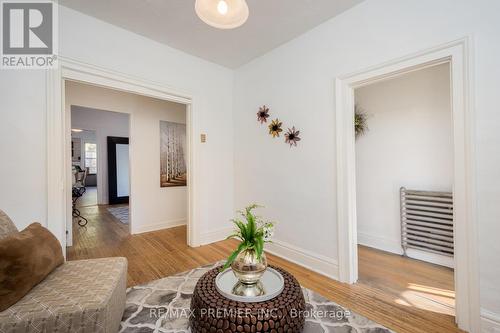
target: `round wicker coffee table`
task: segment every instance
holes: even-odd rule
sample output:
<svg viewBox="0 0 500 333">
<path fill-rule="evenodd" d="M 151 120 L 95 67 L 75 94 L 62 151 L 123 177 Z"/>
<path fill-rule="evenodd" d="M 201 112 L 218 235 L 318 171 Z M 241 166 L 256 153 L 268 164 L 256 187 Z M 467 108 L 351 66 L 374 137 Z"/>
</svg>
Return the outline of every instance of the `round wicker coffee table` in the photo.
<svg viewBox="0 0 500 333">
<path fill-rule="evenodd" d="M 223 296 L 216 290 L 215 279 L 222 266 L 220 266 L 204 274 L 197 283 L 191 301 L 191 307 L 190 326 L 193 333 L 223 333 L 244 332 L 249 333 L 262 332 L 283 333 L 300 333 L 304 325 L 305 300 L 299 283 L 291 274 L 278 267 L 270 266 L 282 274 L 284 281 L 283 291 L 277 296 L 267 301 L 250 303 L 234 301 Z"/>
</svg>

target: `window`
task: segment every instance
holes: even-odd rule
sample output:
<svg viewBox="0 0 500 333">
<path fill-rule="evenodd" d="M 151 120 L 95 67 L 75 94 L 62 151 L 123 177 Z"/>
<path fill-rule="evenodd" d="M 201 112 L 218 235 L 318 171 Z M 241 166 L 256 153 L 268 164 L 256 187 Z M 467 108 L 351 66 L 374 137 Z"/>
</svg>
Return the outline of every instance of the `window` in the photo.
<svg viewBox="0 0 500 333">
<path fill-rule="evenodd" d="M 85 167 L 89 169 L 89 174 L 96 174 L 97 172 L 97 148 L 95 143 L 85 143 L 84 147 L 85 149 Z"/>
</svg>

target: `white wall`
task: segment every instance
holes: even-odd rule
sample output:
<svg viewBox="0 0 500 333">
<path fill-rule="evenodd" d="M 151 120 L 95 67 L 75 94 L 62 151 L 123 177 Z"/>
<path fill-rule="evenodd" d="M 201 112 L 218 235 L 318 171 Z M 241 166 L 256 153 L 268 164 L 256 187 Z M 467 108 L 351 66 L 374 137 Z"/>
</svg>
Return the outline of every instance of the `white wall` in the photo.
<svg viewBox="0 0 500 333">
<path fill-rule="evenodd" d="M 59 7 L 60 55 L 148 80 L 161 83 L 192 94 L 194 101 L 193 127 L 195 135 L 207 133 L 207 143 L 194 142 L 197 186 L 194 196 L 198 206 L 197 219 L 202 239 L 210 240 L 211 235 L 220 235 L 219 231 L 230 227 L 229 219 L 233 216 L 233 174 L 232 103 L 233 71 L 189 55 L 138 35 L 61 6 Z M 0 152 L 3 158 L 0 168 L 0 205 L 13 219 L 21 229 L 35 220 L 47 226 L 46 145 L 46 72 L 41 70 L 1 70 L 0 75 L 0 132 L 2 137 L 16 138 L 15 141 L 0 140 Z"/>
<path fill-rule="evenodd" d="M 185 105 L 160 100 L 79 83 L 66 82 L 66 98 L 67 110 L 72 104 L 72 126 L 95 130 L 98 142 L 99 162 L 98 187 L 99 203 L 108 203 L 107 150 L 107 136 L 129 137 L 131 159 L 130 164 L 130 198 L 131 232 L 136 233 L 185 224 L 187 217 L 187 187 L 160 187 L 160 120 L 170 121 L 180 123 L 186 123 L 186 109 Z M 77 106 L 86 106 L 82 108 Z"/>
<path fill-rule="evenodd" d="M 0 153 L 2 157 L 0 165 L 0 209 L 4 210 L 12 219 L 18 228 L 22 229 L 36 220 L 46 226 L 47 195 L 46 178 L 47 171 L 46 164 L 46 148 L 45 129 L 46 115 L 44 111 L 45 97 L 45 76 L 43 71 L 0 70 L 0 77 L 0 148 Z"/>
<path fill-rule="evenodd" d="M 250 202 L 257 201 L 268 207 L 264 214 L 280 221 L 276 233 L 277 241 L 293 246 L 296 260 L 312 263 L 317 267 L 322 263 L 335 271 L 337 258 L 336 183 L 335 113 L 334 78 L 470 35 L 474 37 L 474 79 L 476 126 L 477 202 L 479 233 L 481 305 L 485 310 L 500 316 L 500 243 L 497 238 L 500 233 L 500 176 L 500 153 L 499 111 L 500 43 L 498 43 L 500 1 L 488 0 L 469 1 L 465 0 L 368 0 L 237 70 L 235 76 L 234 114 L 235 166 L 235 207 L 241 207 Z M 271 117 L 278 117 L 288 125 L 294 125 L 301 130 L 302 140 L 297 148 L 288 148 L 284 143 L 271 139 L 265 128 L 257 123 L 255 114 L 262 103 L 271 106 Z"/>
<path fill-rule="evenodd" d="M 441 191 L 452 191 L 453 179 L 453 141 L 450 96 L 450 71 L 448 63 L 407 74 L 397 78 L 363 87 L 355 90 L 355 102 L 369 117 L 367 123 L 369 130 L 356 140 L 356 179 L 358 243 L 402 255 L 400 212 L 400 187 L 404 186 L 409 189 Z M 426 259 L 452 265 L 452 260 L 448 257 L 433 254 Z M 409 250 L 408 255 L 413 256 L 416 252 Z"/>
</svg>

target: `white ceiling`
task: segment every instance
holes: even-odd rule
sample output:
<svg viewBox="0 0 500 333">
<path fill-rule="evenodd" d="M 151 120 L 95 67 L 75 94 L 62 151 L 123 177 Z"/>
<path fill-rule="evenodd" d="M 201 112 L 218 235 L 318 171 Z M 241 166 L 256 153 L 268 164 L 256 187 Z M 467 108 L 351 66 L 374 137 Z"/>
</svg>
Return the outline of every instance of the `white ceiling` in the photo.
<svg viewBox="0 0 500 333">
<path fill-rule="evenodd" d="M 194 0 L 59 0 L 61 4 L 89 15 L 183 51 L 230 68 L 236 68 L 286 42 L 363 1 L 364 0 L 247 0 L 250 11 L 250 17 L 244 25 L 234 30 L 221 30 L 210 27 L 197 18 L 194 9 Z"/>
</svg>

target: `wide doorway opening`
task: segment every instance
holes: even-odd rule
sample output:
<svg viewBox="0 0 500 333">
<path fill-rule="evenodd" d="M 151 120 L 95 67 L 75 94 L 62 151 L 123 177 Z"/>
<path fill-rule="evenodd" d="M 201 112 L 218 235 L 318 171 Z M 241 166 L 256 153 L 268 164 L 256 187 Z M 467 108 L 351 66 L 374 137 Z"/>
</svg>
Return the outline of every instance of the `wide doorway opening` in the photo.
<svg viewBox="0 0 500 333">
<path fill-rule="evenodd" d="M 168 243 L 168 239 L 187 245 L 187 227 L 189 219 L 188 184 L 189 146 L 187 138 L 187 106 L 183 104 L 73 81 L 66 80 L 64 86 L 67 123 L 66 130 L 71 137 L 67 165 L 71 178 L 72 197 L 69 203 L 67 222 L 68 238 L 67 256 L 69 260 L 121 255 L 130 258 L 130 249 L 124 249 L 121 245 L 127 239 L 127 244 L 136 242 L 129 241 L 131 236 L 151 232 L 161 232 Z"/>
</svg>

